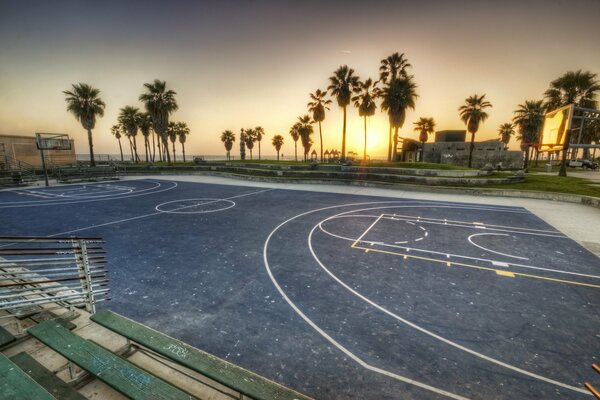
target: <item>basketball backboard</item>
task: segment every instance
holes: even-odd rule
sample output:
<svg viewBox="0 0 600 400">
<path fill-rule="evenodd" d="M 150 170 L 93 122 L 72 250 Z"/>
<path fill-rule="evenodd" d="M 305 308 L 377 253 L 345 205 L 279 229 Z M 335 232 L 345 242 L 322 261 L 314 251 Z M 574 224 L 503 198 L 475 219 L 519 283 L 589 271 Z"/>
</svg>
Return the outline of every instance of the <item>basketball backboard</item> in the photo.
<svg viewBox="0 0 600 400">
<path fill-rule="evenodd" d="M 67 134 L 49 133 L 36 133 L 36 145 L 39 150 L 71 150 L 71 142 Z"/>
</svg>

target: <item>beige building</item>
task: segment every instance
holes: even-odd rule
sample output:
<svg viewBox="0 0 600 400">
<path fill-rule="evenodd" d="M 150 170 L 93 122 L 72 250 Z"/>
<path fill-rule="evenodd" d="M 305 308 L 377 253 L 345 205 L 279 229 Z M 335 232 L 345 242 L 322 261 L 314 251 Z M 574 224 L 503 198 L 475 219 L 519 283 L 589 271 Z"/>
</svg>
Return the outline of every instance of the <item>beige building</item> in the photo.
<svg viewBox="0 0 600 400">
<path fill-rule="evenodd" d="M 19 161 L 35 167 L 41 167 L 42 163 L 39 151 L 36 146 L 36 140 L 35 136 L 6 135 L 0 135 L 0 170 L 15 164 L 15 161 Z M 76 157 L 74 144 L 74 140 L 71 138 L 71 150 L 45 150 L 44 152 L 48 166 L 70 164 L 76 162 Z"/>
</svg>

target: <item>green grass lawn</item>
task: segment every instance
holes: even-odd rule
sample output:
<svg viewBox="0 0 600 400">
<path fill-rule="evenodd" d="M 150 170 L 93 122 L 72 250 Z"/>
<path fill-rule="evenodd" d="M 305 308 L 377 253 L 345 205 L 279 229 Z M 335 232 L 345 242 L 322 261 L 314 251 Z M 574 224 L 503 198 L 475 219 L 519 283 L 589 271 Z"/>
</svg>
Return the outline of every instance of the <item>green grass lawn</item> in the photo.
<svg viewBox="0 0 600 400">
<path fill-rule="evenodd" d="M 525 190 L 549 192 L 566 193 L 591 196 L 596 197 L 600 197 L 600 186 L 594 184 L 590 181 L 586 179 L 574 177 L 561 177 L 554 175 L 536 175 L 528 174 L 523 182 L 507 184 L 489 185 L 482 185 L 476 187 L 489 188 L 511 189 L 520 190 Z"/>
</svg>

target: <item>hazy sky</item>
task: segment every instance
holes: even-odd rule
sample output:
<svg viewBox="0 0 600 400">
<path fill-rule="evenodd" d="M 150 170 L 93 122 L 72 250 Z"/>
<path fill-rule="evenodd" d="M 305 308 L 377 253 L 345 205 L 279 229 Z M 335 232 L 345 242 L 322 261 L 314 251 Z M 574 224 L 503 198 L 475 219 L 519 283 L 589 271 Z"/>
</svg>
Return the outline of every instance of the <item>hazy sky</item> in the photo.
<svg viewBox="0 0 600 400">
<path fill-rule="evenodd" d="M 287 132 L 298 116 L 305 113 L 309 92 L 328 86 L 328 78 L 339 65 L 349 64 L 361 78 L 376 77 L 380 60 L 395 51 L 403 52 L 412 64 L 419 95 L 416 111 L 410 111 L 400 135 L 416 138 L 412 123 L 421 116 L 434 116 L 438 129 L 463 129 L 456 110 L 468 95 L 486 93 L 493 106 L 488 120 L 481 126 L 478 138 L 496 138 L 499 125 L 512 119 L 512 112 L 523 100 L 541 98 L 550 81 L 568 70 L 583 69 L 600 74 L 600 0 L 493 1 L 316 1 L 56 1 L 0 0 L 0 132 L 31 135 L 35 132 L 66 132 L 76 139 L 78 154 L 87 152 L 84 129 L 65 109 L 63 90 L 80 81 L 98 87 L 107 106 L 105 116 L 97 122 L 94 136 L 97 153 L 117 153 L 119 147 L 110 132 L 120 108 L 128 104 L 142 107 L 137 100 L 144 83 L 159 78 L 175 91 L 180 108 L 171 118 L 187 122 L 191 129 L 186 153 L 208 155 L 225 153 L 218 135 L 227 128 L 238 134 L 241 127 L 263 126 L 268 134 L 262 146 L 264 154 L 274 154 L 269 138 L 278 133 L 285 136 L 284 155 L 293 154 L 293 142 Z M 374 156 L 386 153 L 387 117 L 380 112 L 369 123 L 369 153 Z M 335 100 L 323 126 L 326 148 L 340 147 L 342 117 Z M 362 122 L 354 108 L 349 108 L 348 149 L 362 152 Z"/>
</svg>

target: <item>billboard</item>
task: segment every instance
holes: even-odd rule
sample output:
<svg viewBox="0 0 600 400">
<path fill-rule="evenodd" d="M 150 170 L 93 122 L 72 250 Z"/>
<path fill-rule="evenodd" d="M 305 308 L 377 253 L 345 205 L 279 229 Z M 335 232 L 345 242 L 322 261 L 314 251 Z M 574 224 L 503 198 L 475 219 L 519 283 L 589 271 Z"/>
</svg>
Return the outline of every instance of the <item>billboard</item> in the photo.
<svg viewBox="0 0 600 400">
<path fill-rule="evenodd" d="M 572 104 L 552 111 L 547 113 L 545 116 L 540 140 L 539 151 L 555 151 L 562 150 L 564 146 L 567 133 L 571 128 L 571 123 L 573 115 L 574 105 Z"/>
</svg>

